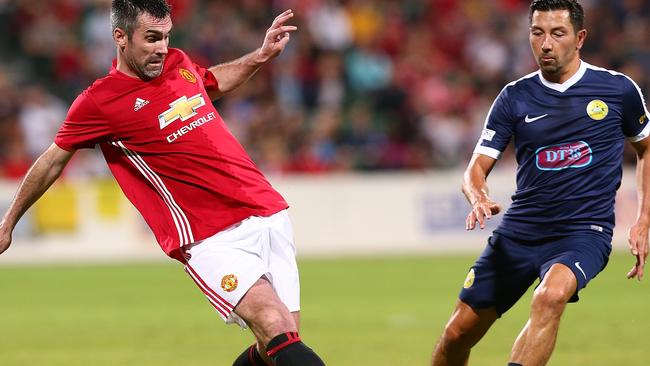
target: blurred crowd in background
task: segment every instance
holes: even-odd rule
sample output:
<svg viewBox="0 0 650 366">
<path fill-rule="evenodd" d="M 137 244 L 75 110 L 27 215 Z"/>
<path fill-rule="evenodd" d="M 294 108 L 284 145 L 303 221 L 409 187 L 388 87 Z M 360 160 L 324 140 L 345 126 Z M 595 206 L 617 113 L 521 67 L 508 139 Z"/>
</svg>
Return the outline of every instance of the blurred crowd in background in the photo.
<svg viewBox="0 0 650 366">
<path fill-rule="evenodd" d="M 235 59 L 260 46 L 265 32 L 278 12 L 291 7 L 297 15 L 292 23 L 299 27 L 284 53 L 234 93 L 217 101 L 218 110 L 257 164 L 268 174 L 395 170 L 425 170 L 455 168 L 466 165 L 476 142 L 491 102 L 505 84 L 537 69 L 528 45 L 528 0 L 169 0 L 174 7 L 171 46 L 182 48 L 199 64 L 207 66 Z M 37 155 L 49 146 L 76 95 L 109 70 L 115 51 L 109 22 L 110 0 L 0 0 L 0 177 L 21 178 Z M 638 83 L 647 97 L 650 93 L 650 2 L 645 0 L 581 0 L 587 14 L 588 39 L 581 55 L 586 62 L 626 73 Z M 108 174 L 97 149 L 78 153 L 66 174 L 88 176 Z"/>
</svg>

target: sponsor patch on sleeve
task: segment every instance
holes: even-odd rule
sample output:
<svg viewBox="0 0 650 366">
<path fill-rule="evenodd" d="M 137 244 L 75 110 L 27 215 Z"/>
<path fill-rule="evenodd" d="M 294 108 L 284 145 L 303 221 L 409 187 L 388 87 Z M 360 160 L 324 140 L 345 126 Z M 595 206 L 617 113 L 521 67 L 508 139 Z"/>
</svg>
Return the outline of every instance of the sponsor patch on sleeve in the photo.
<svg viewBox="0 0 650 366">
<path fill-rule="evenodd" d="M 492 141 L 492 140 L 496 133 L 496 131 L 490 129 L 484 128 L 481 134 L 481 140 L 488 141 Z"/>
</svg>

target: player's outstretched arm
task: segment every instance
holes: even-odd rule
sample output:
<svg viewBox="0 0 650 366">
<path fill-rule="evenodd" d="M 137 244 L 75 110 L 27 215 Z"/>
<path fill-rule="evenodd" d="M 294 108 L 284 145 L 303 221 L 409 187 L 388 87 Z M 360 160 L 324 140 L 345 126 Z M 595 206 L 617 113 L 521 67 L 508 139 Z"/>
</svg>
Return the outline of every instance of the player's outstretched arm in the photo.
<svg viewBox="0 0 650 366">
<path fill-rule="evenodd" d="M 649 252 L 649 243 L 648 232 L 650 228 L 650 138 L 646 138 L 632 144 L 636 151 L 637 155 L 637 165 L 636 169 L 637 181 L 638 211 L 636 222 L 630 229 L 628 233 L 628 240 L 631 252 L 636 258 L 636 262 L 634 266 L 627 275 L 628 278 L 636 278 L 642 280 L 644 273 L 644 268 Z"/>
<path fill-rule="evenodd" d="M 485 229 L 485 220 L 491 218 L 492 215 L 498 214 L 501 210 L 500 205 L 490 199 L 488 195 L 487 177 L 497 161 L 489 156 L 475 153 L 472 157 L 463 177 L 462 191 L 472 207 L 466 219 L 466 230 L 473 230 L 478 222 L 481 229 Z"/>
<path fill-rule="evenodd" d="M 298 27 L 285 24 L 294 16 L 293 10 L 287 10 L 276 17 L 269 29 L 266 32 L 262 46 L 258 49 L 236 60 L 226 63 L 217 65 L 209 68 L 209 71 L 213 73 L 219 84 L 219 90 L 209 92 L 210 99 L 214 100 L 233 90 L 251 78 L 261 66 L 281 53 L 290 39 L 290 32 L 296 31 Z"/>
<path fill-rule="evenodd" d="M 7 250 L 11 243 L 13 229 L 18 221 L 31 205 L 39 199 L 42 195 L 60 175 L 62 171 L 74 153 L 60 148 L 55 144 L 52 144 L 36 161 L 32 166 L 21 183 L 13 200 L 8 210 L 0 223 L 0 254 Z"/>
</svg>

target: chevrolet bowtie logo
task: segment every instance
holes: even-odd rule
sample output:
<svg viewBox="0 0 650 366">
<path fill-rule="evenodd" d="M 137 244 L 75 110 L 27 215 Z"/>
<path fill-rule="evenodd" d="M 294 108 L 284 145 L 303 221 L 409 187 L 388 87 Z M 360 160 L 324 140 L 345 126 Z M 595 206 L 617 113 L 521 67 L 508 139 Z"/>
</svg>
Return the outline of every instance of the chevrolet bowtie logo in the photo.
<svg viewBox="0 0 650 366">
<path fill-rule="evenodd" d="M 184 121 L 196 115 L 199 108 L 205 105 L 205 101 L 202 95 L 200 93 L 188 99 L 186 96 L 181 97 L 169 104 L 171 108 L 159 115 L 160 129 L 164 128 L 179 118 Z"/>
</svg>

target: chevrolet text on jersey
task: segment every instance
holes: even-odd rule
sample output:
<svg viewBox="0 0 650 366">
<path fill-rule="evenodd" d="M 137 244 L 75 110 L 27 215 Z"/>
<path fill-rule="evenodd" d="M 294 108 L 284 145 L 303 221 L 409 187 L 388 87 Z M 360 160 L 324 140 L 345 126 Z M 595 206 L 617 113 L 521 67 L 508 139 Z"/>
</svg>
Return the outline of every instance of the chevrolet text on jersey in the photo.
<svg viewBox="0 0 650 366">
<path fill-rule="evenodd" d="M 216 114 L 211 112 L 207 116 L 203 116 L 195 120 L 189 124 L 180 128 L 175 132 L 167 136 L 167 142 L 172 143 L 187 133 L 193 130 L 193 129 L 213 120 L 216 118 Z"/>
</svg>

